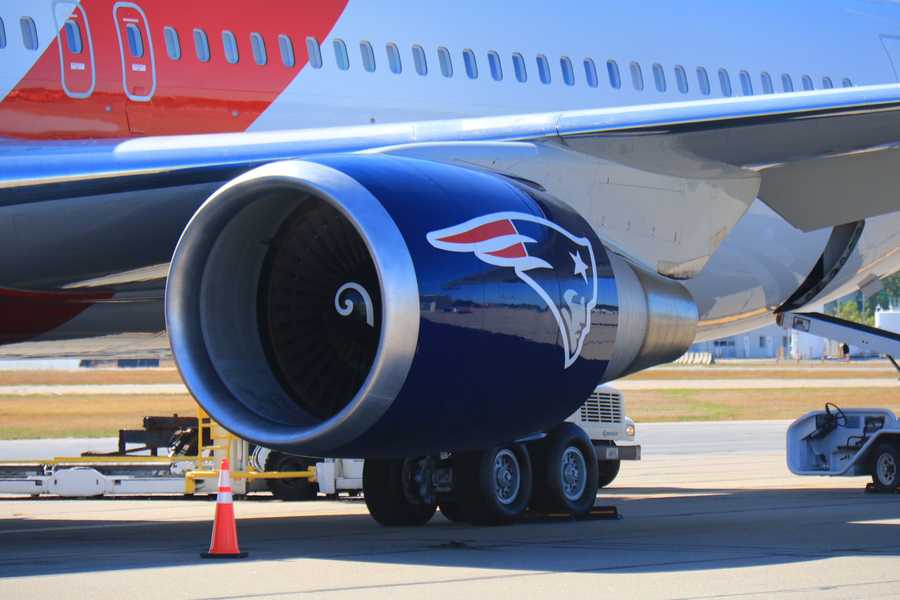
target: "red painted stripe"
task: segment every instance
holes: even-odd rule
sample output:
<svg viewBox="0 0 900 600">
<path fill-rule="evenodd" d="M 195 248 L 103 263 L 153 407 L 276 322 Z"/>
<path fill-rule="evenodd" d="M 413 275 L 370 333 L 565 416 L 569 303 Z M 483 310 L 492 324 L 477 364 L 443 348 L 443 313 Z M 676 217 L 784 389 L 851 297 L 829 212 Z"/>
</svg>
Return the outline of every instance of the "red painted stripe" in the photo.
<svg viewBox="0 0 900 600">
<path fill-rule="evenodd" d="M 245 0 L 193 0 L 189 2 L 137 1 L 145 13 L 149 31 L 144 60 L 130 58 L 127 51 L 124 83 L 122 57 L 113 10 L 115 0 L 81 0 L 91 31 L 95 59 L 96 87 L 89 99 L 70 98 L 63 90 L 57 37 L 27 74 L 0 105 L 0 136 L 39 139 L 69 139 L 244 131 L 269 107 L 308 62 L 305 39 L 309 36 L 322 40 L 327 37 L 346 7 L 348 0 L 319 0 L 312 2 L 289 0 L 269 0 L 252 10 Z M 126 83 L 139 93 L 147 93 L 151 82 L 148 71 L 132 70 L 132 65 L 150 67 L 149 48 L 152 41 L 156 66 L 156 90 L 148 103 L 128 99 L 123 88 Z M 208 36 L 211 59 L 205 64 L 195 56 L 193 30 L 201 27 Z M 164 27 L 173 26 L 179 34 L 182 57 L 178 61 L 167 58 Z M 222 30 L 232 31 L 237 39 L 240 61 L 229 65 L 224 56 Z M 286 34 L 292 39 L 296 63 L 291 69 L 281 63 L 278 35 Z M 250 40 L 252 31 L 263 36 L 269 61 L 261 67 L 254 62 Z M 88 60 L 86 39 L 81 57 Z M 73 84 L 85 85 L 76 79 Z"/>
<path fill-rule="evenodd" d="M 462 233 L 442 238 L 440 241 L 448 243 L 456 243 L 465 244 L 476 243 L 506 235 L 513 235 L 517 232 L 511 222 L 507 220 L 501 220 L 478 226 Z"/>
<path fill-rule="evenodd" d="M 26 341 L 53 330 L 97 303 L 112 297 L 111 292 L 52 292 L 0 289 L 0 343 L 14 343 Z"/>
<path fill-rule="evenodd" d="M 517 243 L 506 248 L 496 251 L 487 253 L 490 255 L 503 258 L 523 258 L 528 256 L 524 244 L 520 243 Z"/>
</svg>

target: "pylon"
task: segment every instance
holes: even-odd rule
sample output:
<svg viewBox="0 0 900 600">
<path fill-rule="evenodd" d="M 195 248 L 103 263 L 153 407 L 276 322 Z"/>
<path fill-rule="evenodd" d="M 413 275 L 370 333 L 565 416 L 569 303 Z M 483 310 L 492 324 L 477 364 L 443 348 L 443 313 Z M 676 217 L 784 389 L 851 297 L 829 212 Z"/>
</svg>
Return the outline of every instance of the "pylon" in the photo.
<svg viewBox="0 0 900 600">
<path fill-rule="evenodd" d="M 215 515 L 209 551 L 201 553 L 201 558 L 243 558 L 248 556 L 248 552 L 241 552 L 239 548 L 233 506 L 233 500 L 228 458 L 221 461 Z"/>
</svg>

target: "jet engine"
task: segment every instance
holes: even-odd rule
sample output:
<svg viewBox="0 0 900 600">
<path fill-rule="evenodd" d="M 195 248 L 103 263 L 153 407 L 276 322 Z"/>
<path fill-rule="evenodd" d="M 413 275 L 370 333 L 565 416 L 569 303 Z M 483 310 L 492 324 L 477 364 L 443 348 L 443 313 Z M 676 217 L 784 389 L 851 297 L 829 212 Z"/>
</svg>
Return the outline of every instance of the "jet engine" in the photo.
<svg viewBox="0 0 900 600">
<path fill-rule="evenodd" d="M 182 234 L 171 263 L 166 292 L 166 320 L 174 357 L 188 387 L 208 413 L 233 433 L 263 445 L 298 453 L 337 456 L 399 456 L 475 448 L 532 435 L 560 422 L 584 401 L 594 386 L 637 369 L 677 358 L 693 340 L 698 311 L 682 285 L 644 270 L 608 250 L 583 217 L 533 184 L 463 167 L 403 157 L 376 155 L 340 155 L 267 164 L 236 178 L 213 194 L 197 211 Z"/>
</svg>

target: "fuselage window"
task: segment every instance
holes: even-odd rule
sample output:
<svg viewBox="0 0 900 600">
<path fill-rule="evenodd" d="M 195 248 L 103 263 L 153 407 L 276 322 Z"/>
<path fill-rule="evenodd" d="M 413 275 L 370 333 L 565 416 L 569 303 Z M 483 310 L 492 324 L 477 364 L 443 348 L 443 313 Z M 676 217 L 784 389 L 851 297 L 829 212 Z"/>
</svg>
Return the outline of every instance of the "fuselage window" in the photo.
<svg viewBox="0 0 900 600">
<path fill-rule="evenodd" d="M 294 67 L 295 63 L 295 55 L 292 40 L 287 34 L 279 34 L 279 47 L 282 63 L 285 67 L 290 68 Z M 320 67 L 321 65 L 321 54 L 319 51 L 319 55 Z M 318 43 L 316 45 L 318 48 Z"/>
<path fill-rule="evenodd" d="M 414 45 L 412 48 L 412 52 L 414 61 L 414 66 L 417 74 L 421 76 L 426 76 L 428 73 L 427 61 L 425 52 L 422 46 L 418 45 Z"/>
<path fill-rule="evenodd" d="M 129 52 L 133 58 L 142 58 L 144 55 L 144 44 L 142 32 L 136 24 L 132 23 L 128 23 L 126 26 L 126 36 Z"/>
<path fill-rule="evenodd" d="M 794 87 L 793 82 L 791 76 L 788 74 L 782 74 L 782 87 L 784 92 L 794 92 Z"/>
<path fill-rule="evenodd" d="M 6 33 L 5 26 L 4 22 L 2 18 L 0 18 L 0 49 L 6 48 Z"/>
<path fill-rule="evenodd" d="M 686 72 L 683 66 L 677 65 L 675 68 L 676 81 L 679 92 L 683 94 L 687 94 L 689 90 L 688 78 L 687 77 Z"/>
<path fill-rule="evenodd" d="M 655 85 L 658 92 L 665 92 L 667 89 L 667 84 L 664 71 L 662 65 L 658 63 L 655 63 L 652 68 L 653 72 Z"/>
<path fill-rule="evenodd" d="M 490 51 L 488 54 L 488 60 L 492 78 L 496 81 L 501 81 L 503 78 L 503 74 L 501 60 L 499 54 L 495 51 Z"/>
<path fill-rule="evenodd" d="M 802 86 L 803 90 L 808 91 L 813 90 L 814 86 L 812 78 L 805 74 L 802 78 Z"/>
<path fill-rule="evenodd" d="M 761 74 L 761 78 L 763 93 L 768 94 L 774 93 L 774 88 L 771 76 L 768 72 L 764 72 Z"/>
<path fill-rule="evenodd" d="M 610 86 L 615 89 L 621 89 L 621 77 L 619 69 L 617 62 L 613 60 L 609 60 L 607 63 L 607 69 Z"/>
<path fill-rule="evenodd" d="M 707 96 L 710 95 L 711 91 L 709 79 L 707 71 L 704 67 L 698 67 L 697 70 L 698 85 L 702 94 Z"/>
<path fill-rule="evenodd" d="M 307 36 L 306 41 L 308 59 L 311 66 L 316 69 L 320 69 L 323 65 L 323 61 L 320 44 L 316 38 L 312 36 Z M 288 36 L 282 36 L 286 38 L 290 47 L 291 63 L 289 66 L 293 66 L 293 47 Z M 284 54 L 283 49 L 281 54 Z"/>
<path fill-rule="evenodd" d="M 39 45 L 36 26 L 34 20 L 30 17 L 22 17 L 20 20 L 20 26 L 24 47 L 29 50 L 37 50 Z"/>
<path fill-rule="evenodd" d="M 513 53 L 512 57 L 515 74 L 517 80 L 522 83 L 527 82 L 527 73 L 525 60 L 521 53 Z"/>
<path fill-rule="evenodd" d="M 83 49 L 83 42 L 80 28 L 77 22 L 71 20 L 67 20 L 64 27 L 66 34 L 66 41 L 69 51 L 73 54 L 80 54 Z"/>
<path fill-rule="evenodd" d="M 583 60 L 586 80 L 589 86 L 596 89 L 599 85 L 599 79 L 594 61 L 590 57 Z"/>
<path fill-rule="evenodd" d="M 267 51 L 263 37 L 258 32 L 252 32 L 250 36 L 252 53 L 254 58 L 254 62 L 259 66 L 263 66 L 267 64 Z"/>
<path fill-rule="evenodd" d="M 235 35 L 230 30 L 224 30 L 222 33 L 222 42 L 226 61 L 230 64 L 236 64 L 239 60 L 239 55 L 237 41 Z"/>
<path fill-rule="evenodd" d="M 747 71 L 741 71 L 739 75 L 740 79 L 742 94 L 744 96 L 752 96 L 753 92 L 752 81 L 750 75 Z"/>
<path fill-rule="evenodd" d="M 368 72 L 374 72 L 376 68 L 375 56 L 373 48 L 370 42 L 366 41 L 362 41 L 360 44 L 360 51 L 364 70 Z"/>
<path fill-rule="evenodd" d="M 164 29 L 164 39 L 168 57 L 172 60 L 180 60 L 181 56 L 181 50 L 180 39 L 176 29 L 170 26 L 166 26 Z"/>
<path fill-rule="evenodd" d="M 633 60 L 630 64 L 630 70 L 633 86 L 635 90 L 640 91 L 644 90 L 644 82 L 643 78 L 642 69 L 639 63 Z"/>
<path fill-rule="evenodd" d="M 547 84 L 551 84 L 551 76 L 549 64 L 548 59 L 543 55 L 537 55 L 537 62 L 539 77 L 542 83 Z"/>
<path fill-rule="evenodd" d="M 341 39 L 335 39 L 333 42 L 333 47 L 334 49 L 336 62 L 339 69 L 344 70 L 348 70 L 350 66 L 347 48 L 345 42 Z"/>
<path fill-rule="evenodd" d="M 392 73 L 399 74 L 402 72 L 402 64 L 399 50 L 396 44 L 392 43 L 388 43 L 386 46 L 386 53 L 388 58 L 389 68 Z"/>
<path fill-rule="evenodd" d="M 854 87 L 853 86 L 853 84 L 850 78 L 844 78 L 842 82 L 842 86 L 846 88 Z"/>
<path fill-rule="evenodd" d="M 478 76 L 478 71 L 476 59 L 474 52 L 470 49 L 465 49 L 463 52 L 463 57 L 466 74 L 471 79 L 476 79 Z"/>
<path fill-rule="evenodd" d="M 197 28 L 193 30 L 193 35 L 196 55 L 198 60 L 202 62 L 208 62 L 210 59 L 210 49 L 207 35 L 204 30 Z"/>
<path fill-rule="evenodd" d="M 720 83 L 721 91 L 724 97 L 729 97 L 733 95 L 731 82 L 729 72 L 725 69 L 720 69 L 718 72 Z"/>
<path fill-rule="evenodd" d="M 832 89 L 835 87 L 831 78 L 826 76 L 827 77 L 823 77 L 822 84 L 823 82 L 823 89 Z"/>
<path fill-rule="evenodd" d="M 564 83 L 569 86 L 573 86 L 575 82 L 574 70 L 573 65 L 569 57 L 561 57 L 560 62 Z"/>
<path fill-rule="evenodd" d="M 438 55 L 441 72 L 444 77 L 449 78 L 453 76 L 453 72 L 452 59 L 449 50 L 445 47 L 438 47 Z"/>
</svg>

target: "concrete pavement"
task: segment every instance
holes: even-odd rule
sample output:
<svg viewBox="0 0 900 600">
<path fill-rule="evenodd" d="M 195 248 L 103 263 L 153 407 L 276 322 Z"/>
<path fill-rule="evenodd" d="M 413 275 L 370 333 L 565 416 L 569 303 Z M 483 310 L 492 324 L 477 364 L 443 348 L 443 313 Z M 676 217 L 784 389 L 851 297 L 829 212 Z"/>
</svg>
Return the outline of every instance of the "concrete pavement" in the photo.
<svg viewBox="0 0 900 600">
<path fill-rule="evenodd" d="M 786 472 L 782 447 L 785 422 L 639 425 L 646 460 L 623 465 L 621 476 L 599 501 L 617 504 L 624 518 L 616 521 L 528 523 L 505 527 L 481 528 L 451 524 L 438 515 L 426 528 L 386 530 L 370 521 L 360 500 L 284 503 L 257 499 L 237 503 L 241 547 L 251 552 L 250 558 L 239 562 L 207 562 L 197 556 L 208 542 L 213 504 L 202 500 L 0 500 L 0 598 L 291 598 L 295 597 L 436 598 L 733 598 L 823 598 L 900 597 L 900 496 L 877 496 L 863 493 L 864 479 L 797 478 Z"/>
</svg>

